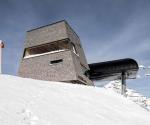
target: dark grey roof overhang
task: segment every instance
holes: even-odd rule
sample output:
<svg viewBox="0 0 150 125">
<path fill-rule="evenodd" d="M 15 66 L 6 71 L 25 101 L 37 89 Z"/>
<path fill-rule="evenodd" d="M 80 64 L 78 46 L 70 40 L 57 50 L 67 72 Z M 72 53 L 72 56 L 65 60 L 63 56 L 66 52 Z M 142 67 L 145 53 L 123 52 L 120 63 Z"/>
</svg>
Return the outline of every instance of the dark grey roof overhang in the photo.
<svg viewBox="0 0 150 125">
<path fill-rule="evenodd" d="M 126 77 L 126 79 L 132 79 L 136 78 L 136 75 L 139 68 L 137 62 L 133 59 L 128 58 L 124 59 L 116 60 L 111 61 L 95 63 L 89 64 L 90 70 L 88 72 L 89 78 L 92 80 L 116 80 L 121 78 L 121 74 L 124 73 L 125 73 Z"/>
</svg>

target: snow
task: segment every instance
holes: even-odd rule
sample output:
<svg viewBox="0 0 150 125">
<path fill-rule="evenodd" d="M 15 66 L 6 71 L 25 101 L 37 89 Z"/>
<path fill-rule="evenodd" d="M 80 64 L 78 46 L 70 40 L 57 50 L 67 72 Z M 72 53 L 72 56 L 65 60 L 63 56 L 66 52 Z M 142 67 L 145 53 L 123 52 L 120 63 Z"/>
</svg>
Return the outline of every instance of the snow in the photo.
<svg viewBox="0 0 150 125">
<path fill-rule="evenodd" d="M 143 65 L 139 65 L 139 68 L 144 69 L 146 67 Z"/>
<path fill-rule="evenodd" d="M 145 76 L 150 76 L 150 74 L 145 74 Z"/>
<path fill-rule="evenodd" d="M 150 111 L 150 98 L 146 97 L 134 90 L 127 88 L 126 93 L 126 97 L 142 107 L 148 111 Z M 106 89 L 113 90 L 114 92 L 121 93 L 121 82 L 116 80 L 117 81 L 112 81 L 107 84 L 104 86 Z"/>
<path fill-rule="evenodd" d="M 104 88 L 100 88 L 96 87 L 65 83 L 44 81 L 22 78 L 14 76 L 4 75 L 0 75 L 0 125 L 101 125 L 99 124 L 106 125 L 150 125 L 150 113 L 142 108 L 138 105 L 131 101 L 112 91 L 110 91 Z"/>
</svg>

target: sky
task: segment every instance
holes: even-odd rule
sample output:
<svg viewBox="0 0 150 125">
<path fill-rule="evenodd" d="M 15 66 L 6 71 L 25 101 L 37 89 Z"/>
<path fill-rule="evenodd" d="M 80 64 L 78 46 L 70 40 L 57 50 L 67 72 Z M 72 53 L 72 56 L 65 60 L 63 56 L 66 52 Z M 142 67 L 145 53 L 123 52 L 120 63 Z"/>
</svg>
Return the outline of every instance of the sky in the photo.
<svg viewBox="0 0 150 125">
<path fill-rule="evenodd" d="M 3 52 L 3 73 L 13 75 L 17 75 L 19 65 L 22 55 L 23 51 L 23 47 L 25 39 L 26 31 L 41 26 L 65 19 L 67 21 L 80 37 L 87 59 L 88 63 L 91 63 L 124 58 L 132 58 L 136 60 L 139 65 L 150 66 L 150 1 L 148 0 L 0 0 L 0 39 L 5 42 L 5 48 Z M 136 89 L 146 95 L 150 97 L 150 92 L 148 92 L 150 89 L 150 78 L 145 78 L 129 81 L 129 86 Z"/>
</svg>

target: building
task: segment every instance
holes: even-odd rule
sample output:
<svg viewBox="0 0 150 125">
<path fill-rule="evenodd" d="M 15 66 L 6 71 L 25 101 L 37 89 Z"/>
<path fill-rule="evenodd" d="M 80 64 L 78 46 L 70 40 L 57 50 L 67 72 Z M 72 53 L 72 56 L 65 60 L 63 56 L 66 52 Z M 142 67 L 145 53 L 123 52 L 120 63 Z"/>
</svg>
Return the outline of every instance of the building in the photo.
<svg viewBox="0 0 150 125">
<path fill-rule="evenodd" d="M 25 43 L 23 56 L 20 64 L 19 71 L 19 76 L 27 78 L 31 78 L 35 79 L 51 81 L 58 81 L 76 83 L 80 84 L 93 85 L 92 81 L 85 75 L 85 72 L 89 69 L 83 49 L 80 40 L 78 36 L 68 24 L 65 20 L 51 24 L 27 31 L 27 33 Z"/>
</svg>

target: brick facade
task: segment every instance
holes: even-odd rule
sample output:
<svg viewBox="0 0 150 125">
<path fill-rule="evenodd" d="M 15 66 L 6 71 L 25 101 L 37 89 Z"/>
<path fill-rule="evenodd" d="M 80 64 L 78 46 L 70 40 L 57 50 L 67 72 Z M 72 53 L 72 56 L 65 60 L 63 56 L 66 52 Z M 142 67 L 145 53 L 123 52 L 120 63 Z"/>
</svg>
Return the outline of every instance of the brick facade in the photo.
<svg viewBox="0 0 150 125">
<path fill-rule="evenodd" d="M 43 54 L 44 55 L 39 55 L 34 57 L 26 58 L 22 57 L 22 58 L 19 69 L 18 75 L 22 77 L 37 79 L 41 80 L 54 81 L 61 81 L 77 83 L 83 84 L 92 85 L 92 81 L 91 81 L 83 74 L 82 67 L 83 66 L 88 70 L 89 68 L 85 57 L 79 37 L 77 35 L 68 24 L 66 21 L 61 21 L 56 23 L 45 26 L 28 31 L 26 37 L 25 44 L 24 48 L 34 47 L 45 44 L 66 39 L 70 42 L 74 43 L 77 53 L 76 55 L 72 50 L 67 50 L 59 52 Z M 56 60 L 60 60 L 61 58 L 62 62 L 56 64 L 50 65 L 50 61 Z"/>
</svg>

